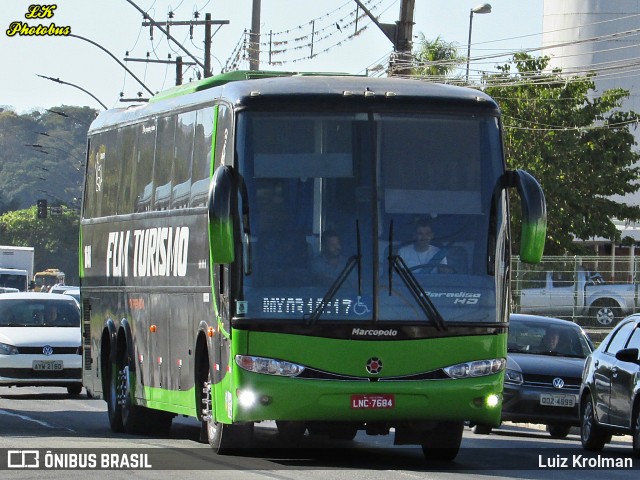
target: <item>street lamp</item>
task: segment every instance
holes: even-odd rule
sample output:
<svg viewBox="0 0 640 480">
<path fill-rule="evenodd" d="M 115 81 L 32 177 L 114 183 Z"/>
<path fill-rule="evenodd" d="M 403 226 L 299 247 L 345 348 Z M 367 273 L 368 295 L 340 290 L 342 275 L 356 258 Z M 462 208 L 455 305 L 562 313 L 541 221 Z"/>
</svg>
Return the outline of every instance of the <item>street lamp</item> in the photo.
<svg viewBox="0 0 640 480">
<path fill-rule="evenodd" d="M 469 30 L 468 43 L 467 59 L 466 68 L 466 82 L 468 85 L 469 79 L 469 71 L 470 51 L 472 28 L 473 14 L 484 14 L 491 13 L 492 8 L 490 4 L 485 3 L 475 7 L 470 10 Z"/>
</svg>

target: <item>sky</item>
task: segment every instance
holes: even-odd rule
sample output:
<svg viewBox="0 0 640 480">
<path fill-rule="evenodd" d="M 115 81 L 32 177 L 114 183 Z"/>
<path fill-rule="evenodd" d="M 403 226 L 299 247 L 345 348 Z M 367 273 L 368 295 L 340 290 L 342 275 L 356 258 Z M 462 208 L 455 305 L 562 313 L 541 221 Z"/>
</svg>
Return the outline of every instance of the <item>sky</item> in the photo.
<svg viewBox="0 0 640 480">
<path fill-rule="evenodd" d="M 123 63 L 153 93 L 172 87 L 175 82 L 175 65 L 123 61 L 127 51 L 132 58 L 164 59 L 181 55 L 186 63 L 189 57 L 155 28 L 151 40 L 149 27 L 142 27 L 143 17 L 130 2 L 136 4 L 158 22 L 166 22 L 170 11 L 174 12 L 174 21 L 190 21 L 195 11 L 199 12 L 201 21 L 208 12 L 214 20 L 229 20 L 229 25 L 213 26 L 212 55 L 213 74 L 219 73 L 227 63 L 246 30 L 251 28 L 252 0 L 60 0 L 38 11 L 44 18 L 26 18 L 30 5 L 36 5 L 33 0 L 2 0 L 0 12 L 0 57 L 1 61 L 0 90 L 0 106 L 9 107 L 20 113 L 63 105 L 102 107 L 95 97 L 108 108 L 126 106 L 120 99 L 137 98 L 140 91 L 148 98 L 148 91 L 118 63 Z M 271 31 L 273 59 L 284 63 L 277 65 L 262 65 L 263 69 L 295 71 L 326 71 L 364 74 L 386 60 L 394 46 L 368 18 L 360 21 L 359 26 L 368 25 L 359 35 L 349 38 L 355 30 L 351 13 L 356 7 L 354 0 L 261 0 L 261 30 L 266 49 Z M 473 16 L 471 57 L 540 47 L 542 39 L 543 0 L 491 0 L 492 13 Z M 482 3 L 478 0 L 415 0 L 413 33 L 431 39 L 440 36 L 445 40 L 459 44 L 461 54 L 465 55 L 468 41 L 470 9 Z M 169 32 L 193 55 L 202 61 L 204 26 L 196 26 L 191 40 L 188 26 L 172 26 Z M 362 0 L 383 23 L 394 23 L 399 17 L 400 0 Z M 55 26 L 83 38 L 49 35 L 31 36 L 18 34 L 10 35 L 17 23 L 19 27 Z M 504 61 L 491 60 L 470 67 L 488 69 Z M 313 28 L 316 33 L 313 59 L 308 39 Z M 184 75 L 184 82 L 197 78 L 192 66 Z M 38 77 L 39 74 L 76 85 L 71 86 Z M 115 59 L 102 49 L 90 42 L 95 42 L 113 55 Z M 261 61 L 269 60 L 266 54 L 261 54 Z M 246 69 L 249 65 L 245 62 L 239 66 Z"/>
</svg>

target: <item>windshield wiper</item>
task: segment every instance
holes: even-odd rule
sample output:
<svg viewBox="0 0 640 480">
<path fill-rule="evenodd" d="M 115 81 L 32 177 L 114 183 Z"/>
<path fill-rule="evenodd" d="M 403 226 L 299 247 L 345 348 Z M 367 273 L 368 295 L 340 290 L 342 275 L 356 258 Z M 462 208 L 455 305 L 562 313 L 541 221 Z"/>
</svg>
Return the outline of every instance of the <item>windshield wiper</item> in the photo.
<svg viewBox="0 0 640 480">
<path fill-rule="evenodd" d="M 393 221 L 390 225 L 389 244 L 389 253 L 388 257 L 389 265 L 389 295 L 392 295 L 391 283 L 392 275 L 392 269 L 395 270 L 429 320 L 432 321 L 437 330 L 447 330 L 448 328 L 443 318 L 423 288 L 402 258 L 398 255 L 393 253 Z"/>
<path fill-rule="evenodd" d="M 303 317 L 307 325 L 312 325 L 319 319 L 326 307 L 333 298 L 353 269 L 357 264 L 358 268 L 358 299 L 361 299 L 361 276 L 362 272 L 361 265 L 361 246 L 359 224 L 358 220 L 356 220 L 356 230 L 357 250 L 356 254 L 348 258 L 345 266 L 331 285 L 319 304 L 310 315 L 305 314 Z"/>
</svg>

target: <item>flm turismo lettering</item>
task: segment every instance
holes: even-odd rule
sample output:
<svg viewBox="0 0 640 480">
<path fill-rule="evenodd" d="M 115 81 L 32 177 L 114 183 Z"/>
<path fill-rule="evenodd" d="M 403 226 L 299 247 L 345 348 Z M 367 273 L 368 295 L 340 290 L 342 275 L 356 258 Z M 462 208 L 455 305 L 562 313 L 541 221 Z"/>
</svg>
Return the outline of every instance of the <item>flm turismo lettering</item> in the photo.
<svg viewBox="0 0 640 480">
<path fill-rule="evenodd" d="M 112 277 L 142 277 L 165 276 L 186 276 L 189 244 L 189 227 L 160 227 L 159 228 L 141 229 L 130 231 L 123 231 L 109 232 L 108 236 L 106 254 L 106 277 Z M 133 256 L 129 257 L 132 249 Z"/>
</svg>

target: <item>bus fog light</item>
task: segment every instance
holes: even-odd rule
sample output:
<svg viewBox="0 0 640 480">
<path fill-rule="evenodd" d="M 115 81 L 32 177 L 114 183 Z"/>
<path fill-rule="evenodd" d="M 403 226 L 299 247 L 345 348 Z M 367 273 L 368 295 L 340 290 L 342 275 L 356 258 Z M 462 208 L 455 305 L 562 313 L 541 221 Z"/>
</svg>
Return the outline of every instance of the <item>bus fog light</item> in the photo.
<svg viewBox="0 0 640 480">
<path fill-rule="evenodd" d="M 254 392 L 250 390 L 237 390 L 238 401 L 241 407 L 246 408 L 251 408 L 255 404 L 256 400 L 256 396 Z"/>
<path fill-rule="evenodd" d="M 499 395 L 493 394 L 492 394 L 488 396 L 486 400 L 486 404 L 487 406 L 492 408 L 498 406 L 500 402 L 500 398 Z"/>
</svg>

